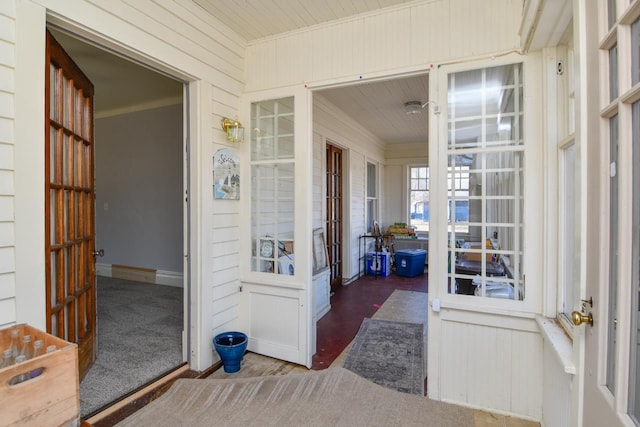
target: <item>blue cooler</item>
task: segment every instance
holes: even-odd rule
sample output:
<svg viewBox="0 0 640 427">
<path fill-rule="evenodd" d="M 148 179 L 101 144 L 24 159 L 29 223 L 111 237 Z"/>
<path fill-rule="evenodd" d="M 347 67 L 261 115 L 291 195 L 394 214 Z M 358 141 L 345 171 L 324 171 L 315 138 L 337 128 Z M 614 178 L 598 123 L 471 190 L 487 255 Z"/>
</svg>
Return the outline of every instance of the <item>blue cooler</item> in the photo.
<svg viewBox="0 0 640 427">
<path fill-rule="evenodd" d="M 396 272 L 399 276 L 413 277 L 424 273 L 427 251 L 423 249 L 403 249 L 395 252 Z"/>
</svg>

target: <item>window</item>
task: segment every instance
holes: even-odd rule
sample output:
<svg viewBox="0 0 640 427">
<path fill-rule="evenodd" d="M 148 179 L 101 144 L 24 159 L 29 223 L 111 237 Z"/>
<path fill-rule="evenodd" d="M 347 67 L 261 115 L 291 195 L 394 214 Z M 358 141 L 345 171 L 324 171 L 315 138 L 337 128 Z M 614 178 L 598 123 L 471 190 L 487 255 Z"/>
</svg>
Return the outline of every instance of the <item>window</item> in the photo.
<svg viewBox="0 0 640 427">
<path fill-rule="evenodd" d="M 522 137 L 523 115 L 523 68 L 520 63 L 449 74 L 448 83 L 448 168 L 449 250 L 452 262 L 449 277 L 449 293 L 519 300 L 523 300 L 525 293 L 523 275 L 523 239 L 524 141 Z"/>
<path fill-rule="evenodd" d="M 295 178 L 294 149 L 294 127 L 293 98 L 286 98 L 253 103 L 251 109 L 251 166 L 252 192 L 251 196 L 252 258 L 252 271 L 280 274 L 293 274 L 294 260 L 294 225 L 295 221 L 294 202 Z"/>
<path fill-rule="evenodd" d="M 410 226 L 415 227 L 417 231 L 428 232 L 429 228 L 429 168 L 426 166 L 411 166 L 409 169 L 409 209 L 410 217 L 409 222 Z"/>
<path fill-rule="evenodd" d="M 577 250 L 579 246 L 579 213 L 577 196 L 580 190 L 578 173 L 577 154 L 575 139 L 575 96 L 573 75 L 574 71 L 572 33 L 571 26 L 567 32 L 567 37 L 563 45 L 558 47 L 558 58 L 564 65 L 564 71 L 557 76 L 558 87 L 557 98 L 558 124 L 557 145 L 558 149 L 559 181 L 557 198 L 559 211 L 558 236 L 558 287 L 557 312 L 562 324 L 570 333 L 573 327 L 571 320 L 571 312 L 576 309 L 576 302 L 579 298 L 579 264 Z"/>
<path fill-rule="evenodd" d="M 366 183 L 366 230 L 370 234 L 373 230 L 374 221 L 378 221 L 377 212 L 377 166 L 373 163 L 367 162 Z"/>
</svg>

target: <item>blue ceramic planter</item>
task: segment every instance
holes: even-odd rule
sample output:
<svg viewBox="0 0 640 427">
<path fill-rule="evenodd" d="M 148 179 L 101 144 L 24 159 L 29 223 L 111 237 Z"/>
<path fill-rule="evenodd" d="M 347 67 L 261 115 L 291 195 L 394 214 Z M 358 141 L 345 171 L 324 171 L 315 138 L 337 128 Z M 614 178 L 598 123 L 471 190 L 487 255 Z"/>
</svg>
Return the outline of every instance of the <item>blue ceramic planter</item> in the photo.
<svg viewBox="0 0 640 427">
<path fill-rule="evenodd" d="M 240 370 L 240 363 L 246 350 L 248 340 L 247 335 L 241 332 L 232 331 L 230 332 L 224 332 L 219 334 L 214 337 L 213 342 L 214 346 L 222 361 L 225 372 L 230 373 L 236 372 Z"/>
</svg>

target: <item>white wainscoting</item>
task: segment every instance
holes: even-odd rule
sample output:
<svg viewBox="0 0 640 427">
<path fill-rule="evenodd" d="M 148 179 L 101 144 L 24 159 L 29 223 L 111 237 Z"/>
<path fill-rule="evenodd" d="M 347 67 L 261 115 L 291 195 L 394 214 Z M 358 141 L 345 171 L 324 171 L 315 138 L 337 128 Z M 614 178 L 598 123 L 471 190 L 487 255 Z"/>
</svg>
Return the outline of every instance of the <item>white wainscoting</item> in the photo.
<svg viewBox="0 0 640 427">
<path fill-rule="evenodd" d="M 543 366 L 542 358 L 543 342 L 534 319 L 521 318 L 444 309 L 442 313 L 440 349 L 440 377 L 447 380 L 441 382 L 441 396 L 442 400 L 471 407 L 538 420 L 542 418 L 542 388 Z"/>
<path fill-rule="evenodd" d="M 250 311 L 239 316 L 247 323 L 241 326 L 241 330 L 249 336 L 248 350 L 261 354 L 299 364 L 305 364 L 306 346 L 306 339 L 305 332 L 298 326 L 291 325 L 299 325 L 306 314 L 303 309 L 305 302 L 305 290 L 295 287 L 278 287 L 244 282 L 241 297 L 249 299 L 239 305 L 243 308 Z"/>
</svg>

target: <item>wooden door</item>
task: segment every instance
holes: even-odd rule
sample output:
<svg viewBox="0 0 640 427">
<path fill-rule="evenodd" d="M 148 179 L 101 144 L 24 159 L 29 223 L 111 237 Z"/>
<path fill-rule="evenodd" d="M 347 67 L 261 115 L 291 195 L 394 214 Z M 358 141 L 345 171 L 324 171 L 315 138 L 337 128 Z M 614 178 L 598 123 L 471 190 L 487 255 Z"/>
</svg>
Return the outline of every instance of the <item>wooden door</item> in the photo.
<svg viewBox="0 0 640 427">
<path fill-rule="evenodd" d="M 96 297 L 95 272 L 94 181 L 93 85 L 48 31 L 46 50 L 45 127 L 45 230 L 47 332 L 78 345 L 80 378 L 84 376 L 96 357 Z"/>
<path fill-rule="evenodd" d="M 326 184 L 327 190 L 326 198 L 327 212 L 327 248 L 329 256 L 331 289 L 334 290 L 342 284 L 342 210 L 343 206 L 342 195 L 342 151 L 340 148 L 327 144 L 326 155 L 327 170 L 326 175 L 327 180 Z"/>
</svg>

